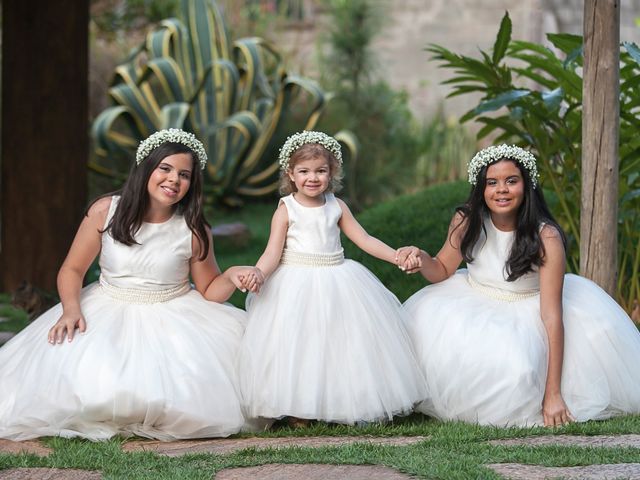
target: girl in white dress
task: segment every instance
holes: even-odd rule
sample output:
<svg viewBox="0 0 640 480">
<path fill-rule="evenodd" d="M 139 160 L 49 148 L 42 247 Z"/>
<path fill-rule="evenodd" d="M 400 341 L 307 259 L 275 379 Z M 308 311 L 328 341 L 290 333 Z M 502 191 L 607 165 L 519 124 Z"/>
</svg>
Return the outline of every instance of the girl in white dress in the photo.
<svg viewBox="0 0 640 480">
<path fill-rule="evenodd" d="M 289 137 L 280 152 L 281 192 L 290 194 L 281 199 L 272 219 L 271 232 L 267 247 L 256 266 L 267 279 L 258 295 L 250 295 L 246 301 L 249 321 L 240 351 L 239 372 L 245 410 L 247 417 L 272 419 L 290 417 L 296 426 L 310 419 L 349 424 L 391 419 L 395 415 L 411 412 L 415 404 L 424 397 L 424 381 L 419 371 L 403 322 L 403 314 L 399 301 L 371 272 L 357 262 L 344 259 L 340 238 L 340 230 L 368 254 L 395 264 L 396 251 L 370 235 L 359 225 L 346 205 L 333 194 L 341 178 L 341 151 L 337 140 L 320 132 L 305 131 Z"/>
<path fill-rule="evenodd" d="M 244 277 L 251 275 L 252 268 L 234 267 L 221 274 L 214 257 L 210 232 L 202 213 L 202 172 L 207 158 L 203 146 L 192 134 L 176 129 L 158 131 L 139 145 L 136 163 L 120 194 L 101 197 L 89 207 L 57 278 L 61 303 L 50 309 L 0 349 L 0 438 L 23 440 L 41 436 L 83 437 L 93 440 L 103 440 L 118 434 L 164 439 L 228 436 L 239 431 L 244 424 L 234 361 L 247 318 L 242 310 L 215 302 L 225 301 Z M 81 289 L 83 276 L 98 253 L 101 270 L 100 281 Z"/>
<path fill-rule="evenodd" d="M 565 237 L 546 206 L 537 177 L 536 159 L 528 152 L 516 146 L 499 145 L 480 151 L 469 164 L 469 180 L 473 187 L 466 203 L 458 208 L 451 222 L 448 238 L 435 258 L 411 246 L 399 252 L 400 262 L 407 256 L 418 257 L 421 263 L 420 273 L 433 284 L 414 294 L 404 305 L 410 318 L 408 326 L 428 388 L 428 395 L 419 407 L 420 411 L 439 418 L 496 425 L 559 425 L 576 420 L 602 419 L 625 413 L 640 413 L 640 334 L 626 313 L 596 284 L 580 276 L 565 273 Z M 455 271 L 463 259 L 468 269 Z"/>
</svg>

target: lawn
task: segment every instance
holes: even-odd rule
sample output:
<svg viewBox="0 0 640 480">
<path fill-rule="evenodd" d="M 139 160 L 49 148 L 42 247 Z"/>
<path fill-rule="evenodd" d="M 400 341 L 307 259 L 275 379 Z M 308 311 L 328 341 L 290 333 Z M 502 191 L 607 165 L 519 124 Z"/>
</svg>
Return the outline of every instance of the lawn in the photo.
<svg viewBox="0 0 640 480">
<path fill-rule="evenodd" d="M 294 447 L 260 450 L 250 448 L 226 455 L 192 454 L 171 458 L 149 452 L 139 453 L 123 453 L 120 448 L 123 438 L 95 444 L 86 440 L 46 439 L 45 443 L 55 450 L 48 458 L 31 455 L 0 455 L 0 469 L 15 467 L 42 467 L 75 468 L 101 471 L 105 479 L 211 479 L 215 473 L 225 468 L 251 466 L 269 463 L 371 464 L 388 466 L 420 478 L 464 479 L 475 478 L 501 478 L 484 465 L 492 463 L 519 463 L 549 466 L 565 466 L 639 462 L 640 449 L 627 447 L 603 448 L 564 446 L 496 446 L 486 443 L 490 440 L 525 437 L 547 434 L 601 435 L 640 434 L 640 417 L 630 416 L 605 421 L 576 424 L 556 429 L 535 428 L 529 429 L 514 428 L 506 429 L 440 422 L 419 415 L 415 415 L 386 425 L 371 425 L 364 427 L 333 426 L 318 424 L 294 431 L 287 428 L 262 433 L 260 436 L 372 435 L 376 436 L 419 435 L 429 437 L 423 441 L 409 446 L 383 446 L 366 444 L 313 448 Z"/>
</svg>

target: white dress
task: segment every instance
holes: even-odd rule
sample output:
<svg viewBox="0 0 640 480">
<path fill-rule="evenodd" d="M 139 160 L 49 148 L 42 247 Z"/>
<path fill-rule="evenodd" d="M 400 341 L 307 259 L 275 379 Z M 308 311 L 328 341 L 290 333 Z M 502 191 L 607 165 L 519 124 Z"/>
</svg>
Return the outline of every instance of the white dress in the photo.
<svg viewBox="0 0 640 480">
<path fill-rule="evenodd" d="M 403 313 L 399 301 L 371 272 L 355 261 L 344 260 L 338 224 L 342 211 L 333 194 L 325 194 L 325 205 L 315 208 L 304 207 L 291 195 L 282 199 L 287 209 L 289 221 L 285 247 L 280 265 L 267 280 L 259 294 L 248 296 L 247 303 L 249 322 L 242 344 L 239 360 L 239 372 L 246 416 L 253 418 L 277 418 L 288 416 L 348 424 L 391 419 L 394 415 L 408 413 L 425 394 L 424 381 L 419 371 L 403 321 Z"/>
<path fill-rule="evenodd" d="M 49 345 L 46 334 L 62 314 L 62 306 L 58 304 L 37 319 L 0 349 L 0 438 L 23 440 L 41 436 L 83 437 L 93 440 L 107 439 L 117 434 L 136 435 L 164 440 L 231 435 L 239 431 L 243 425 L 235 363 L 237 352 L 246 321 L 246 312 L 234 307 L 207 301 L 189 285 L 189 260 L 192 255 L 192 234 L 181 215 L 175 214 L 169 221 L 158 224 L 144 223 L 135 237 L 140 245 L 126 246 L 103 234 L 100 260 L 101 280 L 81 290 L 81 307 L 87 326 L 85 334 L 77 334 L 71 343 Z M 113 215 L 117 200 L 114 196 L 107 220 Z"/>
<path fill-rule="evenodd" d="M 531 272 L 512 282 L 506 282 L 505 266 L 515 233 L 499 231 L 488 217 L 485 222 L 486 235 L 482 235 L 473 253 L 474 261 L 445 281 L 425 287 L 407 300 L 405 308 L 410 317 L 408 327 L 428 388 L 428 395 L 417 409 L 437 418 L 503 426 L 543 424 L 541 408 L 545 387 L 548 358 L 548 341 L 540 315 L 539 272 Z M 606 418 L 626 413 L 640 413 L 640 334 L 626 313 L 596 284 L 580 276 L 567 274 L 564 281 L 563 298 L 563 318 L 565 337 L 561 391 L 568 408 L 578 421 Z"/>
</svg>

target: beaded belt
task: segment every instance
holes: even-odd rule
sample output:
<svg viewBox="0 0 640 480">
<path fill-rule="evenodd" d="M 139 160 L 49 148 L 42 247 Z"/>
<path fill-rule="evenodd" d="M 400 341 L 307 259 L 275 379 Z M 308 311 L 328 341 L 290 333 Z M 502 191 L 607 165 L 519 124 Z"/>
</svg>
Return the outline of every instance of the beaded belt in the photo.
<svg viewBox="0 0 640 480">
<path fill-rule="evenodd" d="M 168 289 L 160 290 L 146 290 L 123 288 L 111 285 L 100 276 L 100 285 L 104 292 L 114 299 L 129 303 L 140 304 L 158 303 L 165 302 L 183 295 L 187 293 L 192 289 L 188 282 Z"/>
<path fill-rule="evenodd" d="M 509 292 L 496 288 L 484 285 L 477 282 L 468 274 L 467 276 L 469 284 L 475 289 L 488 296 L 498 300 L 512 302 L 521 300 L 532 297 L 538 294 L 540 291 L 516 292 Z"/>
<path fill-rule="evenodd" d="M 339 252 L 331 253 L 310 253 L 298 252 L 287 249 L 285 249 L 282 254 L 280 263 L 287 265 L 294 265 L 318 267 L 331 266 L 342 264 L 344 261 L 344 256 L 342 248 Z"/>
</svg>

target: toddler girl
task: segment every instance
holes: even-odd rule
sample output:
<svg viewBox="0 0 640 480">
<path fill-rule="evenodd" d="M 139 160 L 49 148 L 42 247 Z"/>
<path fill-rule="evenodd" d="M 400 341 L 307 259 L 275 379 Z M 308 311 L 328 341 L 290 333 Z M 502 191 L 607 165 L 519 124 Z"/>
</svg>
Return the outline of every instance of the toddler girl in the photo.
<svg viewBox="0 0 640 480">
<path fill-rule="evenodd" d="M 240 352 L 239 371 L 246 416 L 250 417 L 312 419 L 349 424 L 391 419 L 394 415 L 408 413 L 424 395 L 424 381 L 418 369 L 402 320 L 403 316 L 400 303 L 366 268 L 356 262 L 344 259 L 340 238 L 341 231 L 368 254 L 395 264 L 396 252 L 381 241 L 369 235 L 357 222 L 344 202 L 333 196 L 342 176 L 340 146 L 335 139 L 321 132 L 305 131 L 289 137 L 280 152 L 281 191 L 289 194 L 281 199 L 272 220 L 270 237 L 265 251 L 256 266 L 267 280 L 258 295 L 249 295 L 247 302 L 249 322 Z"/>
</svg>

